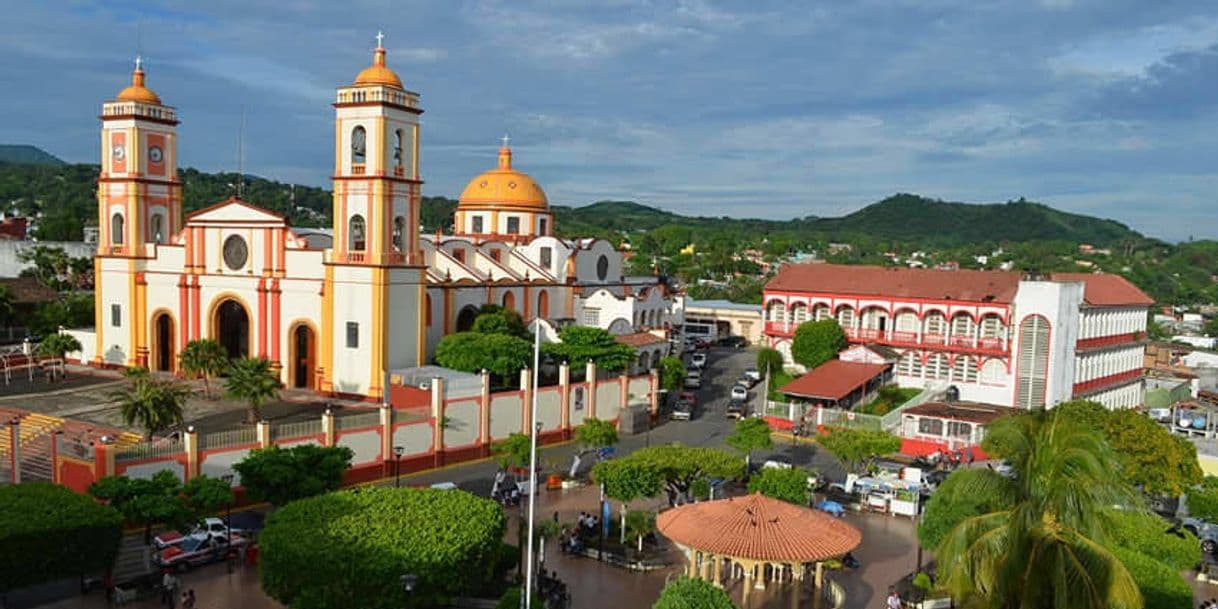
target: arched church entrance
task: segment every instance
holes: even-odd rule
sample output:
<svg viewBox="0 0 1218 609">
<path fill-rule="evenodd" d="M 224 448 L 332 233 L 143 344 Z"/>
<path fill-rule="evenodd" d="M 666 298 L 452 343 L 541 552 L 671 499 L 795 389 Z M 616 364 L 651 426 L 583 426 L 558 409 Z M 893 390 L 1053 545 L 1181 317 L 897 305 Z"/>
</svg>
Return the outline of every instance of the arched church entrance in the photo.
<svg viewBox="0 0 1218 609">
<path fill-rule="evenodd" d="M 314 385 L 314 377 L 316 350 L 316 338 L 313 329 L 305 323 L 298 323 L 291 332 L 290 358 L 291 363 L 290 378 L 291 387 L 312 389 Z"/>
<path fill-rule="evenodd" d="M 456 332 L 462 332 L 472 330 L 473 326 L 478 314 L 478 308 L 471 306 L 467 306 L 461 310 L 457 317 L 456 328 Z"/>
<path fill-rule="evenodd" d="M 249 345 L 250 334 L 248 313 L 241 303 L 233 299 L 225 299 L 215 309 L 213 324 L 213 336 L 225 349 L 229 357 L 235 359 L 248 357 L 250 352 Z"/>
<path fill-rule="evenodd" d="M 174 324 L 170 315 L 166 311 L 155 315 L 153 322 L 153 351 L 151 364 L 154 370 L 161 371 L 174 371 L 176 362 L 176 352 L 174 346 Z"/>
</svg>

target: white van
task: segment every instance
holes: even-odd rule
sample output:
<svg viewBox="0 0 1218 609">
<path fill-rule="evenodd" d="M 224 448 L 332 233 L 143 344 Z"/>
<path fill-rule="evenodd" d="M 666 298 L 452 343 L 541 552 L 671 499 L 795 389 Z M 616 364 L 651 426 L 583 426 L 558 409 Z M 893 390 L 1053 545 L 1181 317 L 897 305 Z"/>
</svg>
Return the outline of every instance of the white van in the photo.
<svg viewBox="0 0 1218 609">
<path fill-rule="evenodd" d="M 690 389 L 697 389 L 701 387 L 701 371 L 696 369 L 688 371 L 684 384 L 685 388 Z"/>
</svg>

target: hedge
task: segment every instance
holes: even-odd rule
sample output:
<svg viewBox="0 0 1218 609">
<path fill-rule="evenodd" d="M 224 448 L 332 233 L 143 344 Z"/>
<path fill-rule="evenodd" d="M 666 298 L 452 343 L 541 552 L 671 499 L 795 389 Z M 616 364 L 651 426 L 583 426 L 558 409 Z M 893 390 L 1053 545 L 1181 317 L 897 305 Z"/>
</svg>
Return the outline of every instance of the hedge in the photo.
<svg viewBox="0 0 1218 609">
<path fill-rule="evenodd" d="M 1178 609 L 1191 607 L 1193 598 L 1192 591 L 1179 572 L 1167 565 L 1135 550 L 1124 548 L 1114 548 L 1113 552 L 1126 567 L 1141 591 L 1144 601 L 1144 609 Z"/>
<path fill-rule="evenodd" d="M 122 536 L 123 517 L 117 510 L 58 485 L 40 481 L 0 487 L 0 593 L 40 583 L 102 572 L 110 568 L 117 556 Z"/>
<path fill-rule="evenodd" d="M 440 606 L 449 598 L 480 590 L 497 575 L 505 523 L 503 512 L 496 503 L 459 490 L 387 488 L 338 492 L 295 501 L 271 514 L 260 536 L 260 580 L 264 592 L 293 609 L 393 609 Z M 403 573 L 418 577 L 414 592 L 408 598 L 400 585 Z"/>
</svg>

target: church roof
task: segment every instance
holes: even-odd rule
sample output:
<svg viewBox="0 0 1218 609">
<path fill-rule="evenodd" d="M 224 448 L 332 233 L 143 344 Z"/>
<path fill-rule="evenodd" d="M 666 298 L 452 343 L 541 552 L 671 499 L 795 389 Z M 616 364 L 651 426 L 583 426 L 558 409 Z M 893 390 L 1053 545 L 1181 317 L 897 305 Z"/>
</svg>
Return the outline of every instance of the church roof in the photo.
<svg viewBox="0 0 1218 609">
<path fill-rule="evenodd" d="M 537 211 L 549 211 L 548 200 L 543 190 L 531 176 L 512 167 L 512 150 L 505 144 L 499 151 L 497 168 L 485 172 L 469 181 L 459 198 L 458 207 L 463 209 L 503 207 Z"/>
<path fill-rule="evenodd" d="M 161 101 L 158 95 L 153 91 L 145 86 L 145 74 L 142 68 L 142 61 L 138 56 L 136 62 L 136 66 L 132 74 L 132 84 L 120 91 L 116 98 L 117 101 L 132 101 L 160 105 Z"/>
</svg>

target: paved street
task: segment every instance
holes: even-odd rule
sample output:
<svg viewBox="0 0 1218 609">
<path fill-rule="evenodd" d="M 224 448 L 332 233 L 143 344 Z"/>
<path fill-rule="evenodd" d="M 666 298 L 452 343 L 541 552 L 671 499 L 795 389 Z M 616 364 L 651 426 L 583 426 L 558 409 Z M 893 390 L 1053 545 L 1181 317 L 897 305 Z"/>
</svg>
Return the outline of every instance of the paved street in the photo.
<svg viewBox="0 0 1218 609">
<path fill-rule="evenodd" d="M 847 590 L 847 607 L 863 609 L 880 605 L 889 584 L 913 568 L 916 550 L 913 523 L 907 519 L 866 515 L 847 515 L 847 521 L 863 530 L 864 545 L 855 553 L 863 565 L 859 570 L 832 574 Z M 617 449 L 624 454 L 650 444 L 677 442 L 693 446 L 722 446 L 734 423 L 725 416 L 729 389 L 744 370 L 754 364 L 755 352 L 713 348 L 703 386 L 699 391 L 699 407 L 692 421 L 669 421 L 664 417 L 650 434 L 623 437 Z M 679 556 L 672 556 L 677 564 L 668 569 L 643 574 L 625 571 L 586 559 L 561 556 L 550 543 L 546 568 L 557 571 L 569 584 L 575 609 L 592 609 L 649 606 L 663 586 L 665 576 L 680 571 Z M 222 564 L 191 571 L 183 577 L 183 586 L 196 589 L 200 609 L 239 607 L 254 609 L 279 608 L 278 604 L 265 598 L 258 587 L 255 569 L 241 568 L 230 575 Z M 402 484 L 428 485 L 448 481 L 478 495 L 488 496 L 497 466 L 493 459 L 402 476 Z M 598 496 L 595 488 L 541 494 L 537 518 L 551 517 L 556 510 L 564 522 L 573 521 L 580 510 L 595 511 Z M 844 475 L 834 458 L 810 444 L 783 445 L 769 452 L 790 456 L 795 464 L 815 468 L 834 480 Z M 793 607 L 792 591 L 776 587 L 763 593 L 750 591 L 745 598 L 737 585 L 732 592 L 742 607 L 761 608 Z M 106 605 L 98 592 L 86 597 L 78 596 L 42 607 L 49 609 L 92 609 Z M 538 459 L 560 462 L 565 471 L 578 447 L 571 443 L 542 449 Z M 157 598 L 130 605 L 137 608 L 156 607 Z M 515 543 L 516 527 L 510 523 L 506 539 Z M 765 459 L 769 453 L 754 454 L 755 463 Z M 753 400 L 759 400 L 760 386 L 753 393 Z M 656 507 L 639 502 L 635 508 Z M 379 483 L 393 484 L 392 478 Z"/>
</svg>

